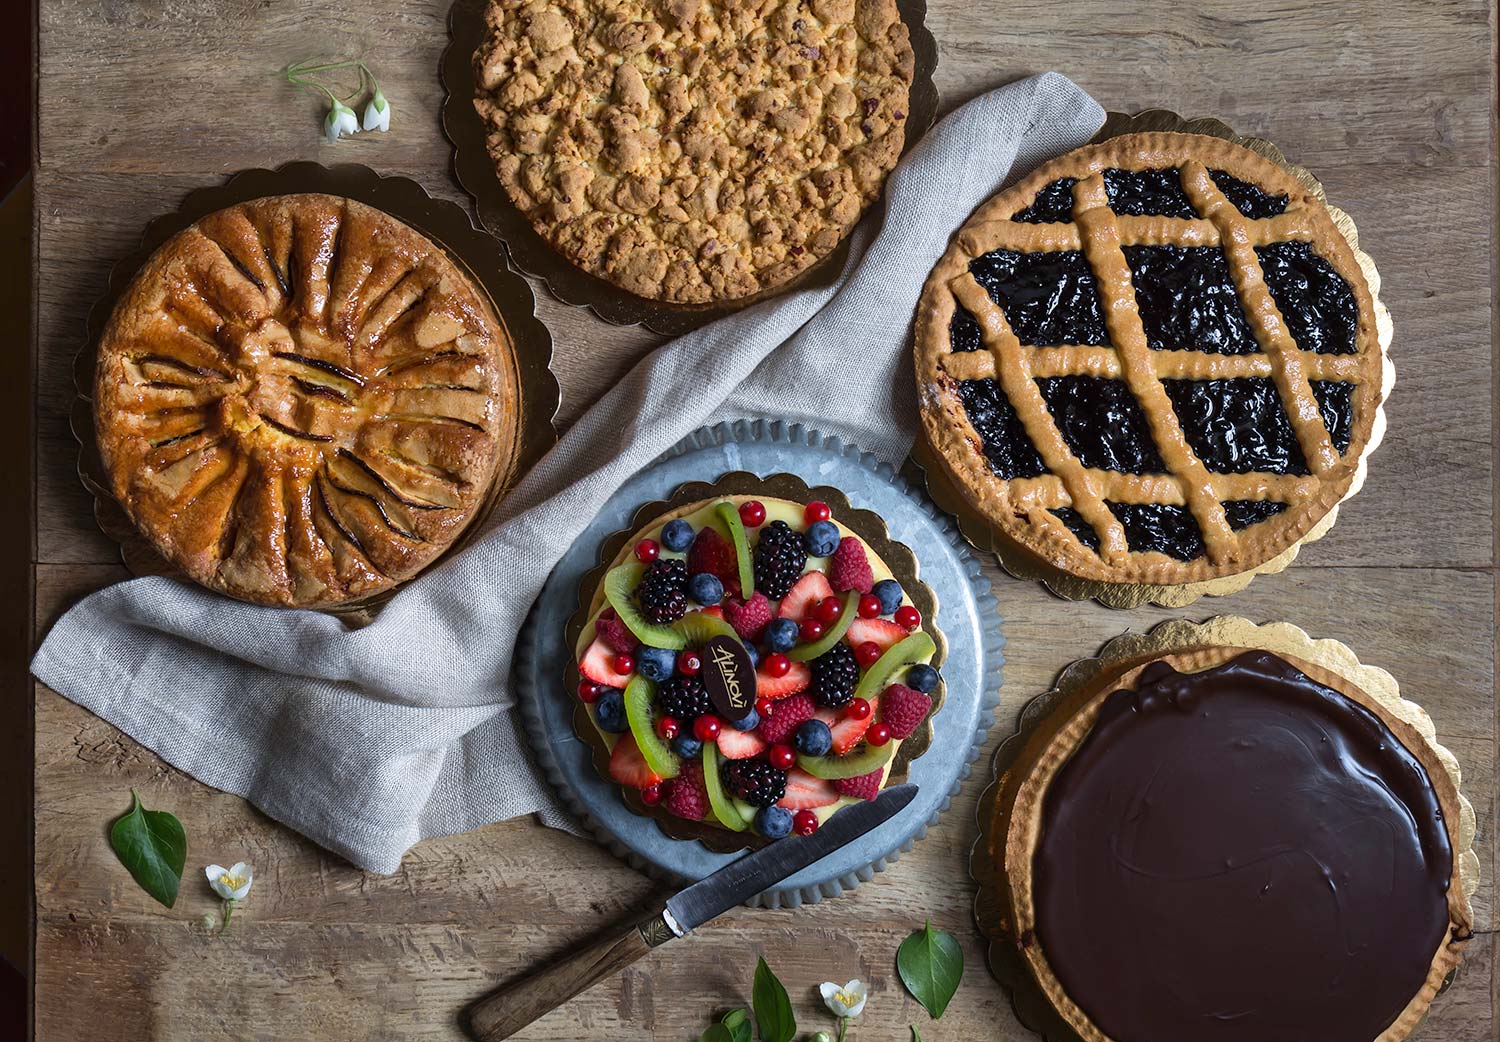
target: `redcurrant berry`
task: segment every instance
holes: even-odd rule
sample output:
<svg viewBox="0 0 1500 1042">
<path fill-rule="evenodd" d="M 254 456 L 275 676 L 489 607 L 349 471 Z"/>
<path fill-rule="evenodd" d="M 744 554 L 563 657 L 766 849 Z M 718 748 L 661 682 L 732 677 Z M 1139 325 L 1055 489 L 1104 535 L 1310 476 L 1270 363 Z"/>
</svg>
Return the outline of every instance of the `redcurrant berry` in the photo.
<svg viewBox="0 0 1500 1042">
<path fill-rule="evenodd" d="M 635 661 L 632 655 L 625 653 L 615 655 L 612 662 L 615 672 L 626 675 L 633 673 L 635 669 Z"/>
<path fill-rule="evenodd" d="M 602 693 L 603 688 L 591 681 L 584 679 L 579 682 L 577 692 L 579 698 L 584 702 L 590 704 L 596 701 Z"/>
<path fill-rule="evenodd" d="M 766 516 L 765 506 L 760 502 L 753 499 L 740 504 L 738 511 L 742 524 L 750 528 L 757 527 L 764 523 Z"/>
<path fill-rule="evenodd" d="M 846 717 L 855 720 L 862 720 L 868 718 L 872 710 L 870 702 L 863 698 L 854 698 L 845 709 L 844 713 Z"/>
<path fill-rule="evenodd" d="M 921 614 L 913 605 L 904 605 L 894 613 L 894 621 L 908 631 L 914 631 L 921 623 Z"/>
<path fill-rule="evenodd" d="M 842 614 L 843 606 L 839 598 L 833 596 L 829 596 L 820 601 L 814 609 L 814 616 L 826 625 L 833 625 Z"/>
<path fill-rule="evenodd" d="M 660 784 L 652 784 L 641 789 L 640 794 L 642 801 L 649 806 L 654 806 L 661 800 L 662 796 Z"/>
<path fill-rule="evenodd" d="M 773 653 L 764 660 L 762 667 L 768 676 L 772 678 L 782 678 L 790 671 L 790 660 L 782 653 Z"/>
<path fill-rule="evenodd" d="M 860 599 L 858 605 L 858 614 L 860 618 L 868 619 L 878 617 L 881 613 L 881 606 L 880 599 L 873 594 L 863 594 Z"/>
<path fill-rule="evenodd" d="M 689 676 L 696 674 L 700 671 L 702 665 L 700 656 L 692 651 L 685 651 L 678 656 L 677 663 L 677 669 L 681 674 Z"/>
<path fill-rule="evenodd" d="M 872 665 L 881 657 L 882 653 L 880 646 L 872 641 L 866 641 L 855 647 L 855 656 L 858 663 L 862 668 L 868 668 Z"/>
<path fill-rule="evenodd" d="M 694 737 L 703 742 L 715 741 L 721 732 L 722 726 L 719 718 L 711 714 L 705 714 L 698 717 L 694 724 Z"/>
<path fill-rule="evenodd" d="M 660 738 L 669 741 L 677 737 L 680 732 L 680 724 L 674 717 L 664 716 L 658 719 L 655 729 Z"/>
<path fill-rule="evenodd" d="M 888 725 L 884 723 L 876 723 L 867 730 L 865 737 L 872 746 L 883 746 L 891 740 L 892 734 Z"/>
<path fill-rule="evenodd" d="M 645 539 L 637 543 L 634 549 L 634 553 L 638 561 L 645 563 L 650 563 L 658 559 L 660 552 L 659 544 L 655 540 Z"/>
<path fill-rule="evenodd" d="M 820 501 L 814 501 L 806 505 L 804 512 L 804 519 L 807 524 L 811 525 L 817 522 L 830 520 L 831 511 L 827 503 Z"/>
<path fill-rule="evenodd" d="M 796 834 L 804 836 L 812 834 L 818 830 L 819 820 L 816 814 L 810 810 L 804 809 L 796 811 L 793 817 L 793 829 Z"/>
<path fill-rule="evenodd" d="M 763 718 L 772 714 L 774 707 L 774 701 L 766 697 L 762 697 L 757 699 L 755 706 L 757 713 Z"/>
<path fill-rule="evenodd" d="M 781 770 L 788 770 L 796 763 L 796 754 L 793 748 L 784 744 L 772 745 L 767 754 L 768 761 L 775 767 Z"/>
<path fill-rule="evenodd" d="M 810 617 L 803 620 L 800 626 L 800 636 L 802 641 L 810 643 L 816 641 L 822 637 L 825 631 L 825 625 L 815 617 Z"/>
</svg>

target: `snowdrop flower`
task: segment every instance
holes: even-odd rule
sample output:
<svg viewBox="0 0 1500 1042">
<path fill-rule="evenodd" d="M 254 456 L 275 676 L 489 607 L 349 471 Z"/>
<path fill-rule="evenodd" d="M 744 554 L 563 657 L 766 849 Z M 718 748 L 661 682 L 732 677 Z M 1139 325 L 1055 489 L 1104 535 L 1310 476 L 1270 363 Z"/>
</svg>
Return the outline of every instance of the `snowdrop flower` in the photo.
<svg viewBox="0 0 1500 1042">
<path fill-rule="evenodd" d="M 388 131 L 391 111 L 390 106 L 382 91 L 377 86 L 364 111 L 362 127 L 363 131 Z"/>
<path fill-rule="evenodd" d="M 843 1019 L 855 1017 L 863 1010 L 867 1000 L 868 988 L 864 983 L 856 979 L 841 987 L 832 982 L 824 982 L 819 988 L 826 1006 L 836 1016 Z"/>
<path fill-rule="evenodd" d="M 324 121 L 325 136 L 330 144 L 335 143 L 345 134 L 352 135 L 358 131 L 359 125 L 356 115 L 351 109 L 337 98 L 333 98 L 331 107 Z"/>
<path fill-rule="evenodd" d="M 205 873 L 212 888 L 223 900 L 234 901 L 242 900 L 248 893 L 251 887 L 253 878 L 253 868 L 244 862 L 238 862 L 230 870 L 218 865 L 211 865 L 206 868 Z"/>
</svg>

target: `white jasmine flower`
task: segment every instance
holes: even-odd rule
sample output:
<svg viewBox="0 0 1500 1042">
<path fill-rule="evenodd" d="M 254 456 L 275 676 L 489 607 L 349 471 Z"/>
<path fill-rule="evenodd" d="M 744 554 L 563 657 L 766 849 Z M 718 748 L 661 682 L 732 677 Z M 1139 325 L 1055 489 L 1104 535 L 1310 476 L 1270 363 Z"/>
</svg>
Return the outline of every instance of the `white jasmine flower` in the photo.
<svg viewBox="0 0 1500 1042">
<path fill-rule="evenodd" d="M 206 868 L 205 872 L 212 889 L 222 898 L 227 901 L 240 901 L 249 893 L 253 879 L 253 868 L 244 862 L 238 862 L 230 870 L 218 865 L 211 865 Z"/>
<path fill-rule="evenodd" d="M 851 1018 L 857 1016 L 864 1008 L 868 994 L 868 987 L 861 981 L 856 979 L 841 987 L 833 982 L 824 982 L 819 988 L 826 1007 L 838 1018 Z"/>
<path fill-rule="evenodd" d="M 335 98 L 324 122 L 325 135 L 330 144 L 337 142 L 340 137 L 346 134 L 352 135 L 358 131 L 359 125 L 355 113 L 347 105 Z"/>
<path fill-rule="evenodd" d="M 380 89 L 376 87 L 372 97 L 364 110 L 362 129 L 366 131 L 388 131 L 389 127 L 391 110 L 390 105 Z"/>
</svg>

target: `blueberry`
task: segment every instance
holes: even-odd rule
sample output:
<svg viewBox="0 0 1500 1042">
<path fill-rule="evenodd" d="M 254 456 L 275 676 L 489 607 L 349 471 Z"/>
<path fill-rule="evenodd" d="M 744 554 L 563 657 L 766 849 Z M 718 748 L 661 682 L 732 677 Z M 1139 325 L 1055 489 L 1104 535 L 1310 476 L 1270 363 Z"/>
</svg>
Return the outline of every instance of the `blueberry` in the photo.
<svg viewBox="0 0 1500 1042">
<path fill-rule="evenodd" d="M 829 521 L 818 521 L 811 525 L 803 537 L 804 546 L 810 557 L 828 557 L 835 551 L 841 539 L 841 534 L 837 525 Z"/>
<path fill-rule="evenodd" d="M 736 729 L 742 731 L 750 731 L 759 726 L 760 722 L 759 714 L 752 708 L 749 713 L 743 718 L 737 721 L 731 721 L 731 725 Z"/>
<path fill-rule="evenodd" d="M 767 649 L 772 652 L 786 652 L 795 646 L 799 639 L 800 633 L 799 626 L 795 621 L 785 618 L 779 618 L 772 621 L 768 626 L 765 632 L 765 641 Z"/>
<path fill-rule="evenodd" d="M 672 749 L 680 758 L 691 759 L 698 757 L 702 751 L 703 743 L 696 738 L 685 734 L 681 734 L 672 741 Z"/>
<path fill-rule="evenodd" d="M 759 651 L 752 643 L 747 643 L 743 645 L 754 669 L 759 667 L 761 656 Z"/>
<path fill-rule="evenodd" d="M 656 683 L 664 682 L 673 675 L 675 669 L 676 653 L 670 650 L 652 647 L 643 647 L 637 652 L 636 663 L 638 672 L 646 679 Z"/>
<path fill-rule="evenodd" d="M 874 584 L 872 591 L 879 600 L 882 615 L 891 615 L 902 606 L 903 592 L 899 583 L 893 579 L 886 579 Z"/>
<path fill-rule="evenodd" d="M 707 573 L 700 573 L 693 576 L 688 582 L 688 592 L 694 601 L 705 606 L 711 606 L 720 603 L 724 595 L 724 589 L 722 581 L 714 575 Z"/>
<path fill-rule="evenodd" d="M 912 665 L 908 671 L 906 677 L 907 686 L 921 693 L 930 693 L 938 683 L 939 677 L 938 671 L 929 665 L 923 664 Z"/>
<path fill-rule="evenodd" d="M 623 733 L 629 728 L 622 692 L 618 689 L 611 688 L 598 698 L 594 705 L 597 721 L 600 727 L 609 733 Z"/>
<path fill-rule="evenodd" d="M 831 731 L 827 724 L 820 720 L 812 719 L 800 724 L 794 733 L 793 744 L 798 752 L 811 756 L 824 756 L 830 752 L 832 744 Z"/>
<path fill-rule="evenodd" d="M 694 540 L 694 532 L 690 524 L 681 518 L 670 522 L 664 527 L 661 533 L 661 542 L 670 552 L 685 552 Z"/>
<path fill-rule="evenodd" d="M 761 835 L 771 839 L 782 839 L 791 832 L 793 820 L 792 812 L 783 807 L 772 805 L 760 809 L 755 816 L 755 828 Z"/>
</svg>

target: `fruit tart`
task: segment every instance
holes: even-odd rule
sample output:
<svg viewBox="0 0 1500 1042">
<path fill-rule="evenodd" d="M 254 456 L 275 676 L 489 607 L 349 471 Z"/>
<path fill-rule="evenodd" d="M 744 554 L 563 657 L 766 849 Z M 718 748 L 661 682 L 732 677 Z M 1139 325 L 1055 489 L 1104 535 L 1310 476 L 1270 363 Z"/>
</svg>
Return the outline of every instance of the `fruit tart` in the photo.
<svg viewBox="0 0 1500 1042">
<path fill-rule="evenodd" d="M 753 844 L 814 831 L 837 810 L 874 797 L 906 768 L 903 742 L 926 747 L 928 719 L 941 698 L 938 669 L 942 640 L 888 565 L 847 522 L 866 511 L 835 519 L 827 502 L 730 495 L 687 502 L 656 516 L 627 539 L 587 601 L 586 620 L 576 642 L 578 724 L 611 778 L 625 788 L 628 805 L 655 816 L 672 835 Z"/>
</svg>

